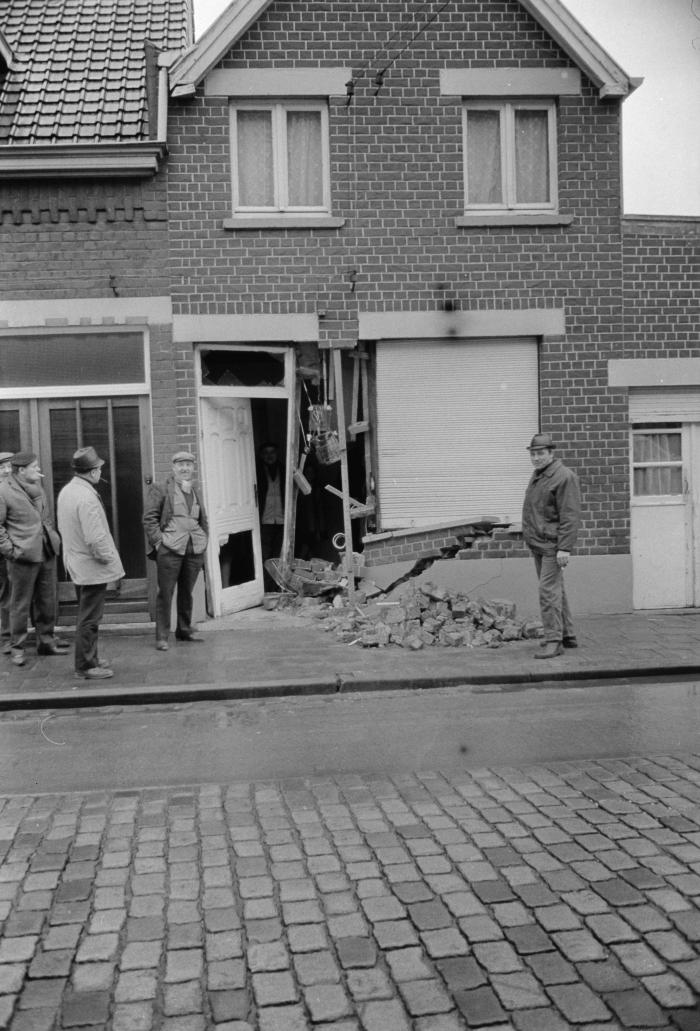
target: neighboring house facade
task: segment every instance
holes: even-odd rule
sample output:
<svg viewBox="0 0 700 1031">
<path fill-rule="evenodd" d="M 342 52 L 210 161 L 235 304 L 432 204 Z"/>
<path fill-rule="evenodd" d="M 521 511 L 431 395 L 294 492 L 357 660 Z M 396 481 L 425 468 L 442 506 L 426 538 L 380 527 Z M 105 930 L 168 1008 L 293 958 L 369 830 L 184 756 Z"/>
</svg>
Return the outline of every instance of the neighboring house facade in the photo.
<svg viewBox="0 0 700 1031">
<path fill-rule="evenodd" d="M 208 611 L 214 615 L 259 603 L 264 592 L 255 460 L 262 443 L 275 441 L 285 462 L 285 545 L 307 555 L 337 556 L 338 532 L 349 534 L 377 577 L 386 563 L 411 562 L 455 540 L 448 528 L 485 520 L 498 526 L 455 559 L 435 563 L 426 575 L 471 592 L 514 598 L 522 610 L 536 603 L 531 560 L 514 531 L 530 469 L 526 445 L 538 428 L 551 432 L 582 481 L 585 517 L 570 586 L 579 612 L 695 604 L 700 488 L 689 479 L 700 421 L 697 322 L 697 221 L 621 219 L 620 104 L 636 85 L 555 0 L 469 0 L 418 8 L 409 3 L 236 0 L 191 48 L 191 13 L 187 0 L 102 1 L 102 24 L 81 35 L 95 8 L 85 0 L 62 0 L 64 67 L 53 67 L 26 42 L 24 24 L 53 0 L 11 0 L 0 24 L 0 161 L 4 271 L 0 291 L 0 446 L 39 449 L 55 494 L 77 443 L 92 442 L 112 463 L 110 508 L 128 575 L 123 591 L 144 608 L 147 580 L 140 523 L 144 483 L 167 472 L 174 442 L 196 451 L 212 528 L 207 569 Z M 349 427 L 347 463 L 306 460 L 313 493 L 296 497 L 293 474 L 309 432 L 325 423 Z M 70 94 L 92 50 L 117 64 L 118 95 Z M 671 596 L 658 563 L 658 534 L 673 538 L 676 586 Z M 335 490 L 363 504 L 351 525 Z"/>
<path fill-rule="evenodd" d="M 5 0 L 0 10 L 0 437 L 3 450 L 30 448 L 40 455 L 48 495 L 53 499 L 71 475 L 70 460 L 76 447 L 92 443 L 106 460 L 102 493 L 127 574 L 109 603 L 114 610 L 147 616 L 148 577 L 141 518 L 145 481 L 154 474 L 154 421 L 163 433 L 162 449 L 175 440 L 176 427 L 171 398 L 175 389 L 170 352 L 171 312 L 167 266 L 167 202 L 164 167 L 168 80 L 158 67 L 158 49 L 180 51 L 191 42 L 193 32 L 190 0 Z M 68 602 L 74 594 L 63 572 L 59 595 Z"/>
</svg>

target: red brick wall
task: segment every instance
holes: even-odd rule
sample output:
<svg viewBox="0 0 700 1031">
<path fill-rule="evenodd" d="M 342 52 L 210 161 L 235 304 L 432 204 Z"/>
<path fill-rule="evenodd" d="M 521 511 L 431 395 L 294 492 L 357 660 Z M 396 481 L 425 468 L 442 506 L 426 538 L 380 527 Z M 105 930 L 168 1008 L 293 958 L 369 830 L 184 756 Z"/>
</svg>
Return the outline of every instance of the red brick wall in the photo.
<svg viewBox="0 0 700 1031">
<path fill-rule="evenodd" d="M 649 216 L 630 216 L 623 219 L 625 275 L 624 353 L 618 357 L 678 358 L 697 357 L 700 353 L 698 320 L 700 284 L 700 218 L 668 218 Z"/>
<path fill-rule="evenodd" d="M 457 99 L 439 96 L 439 69 L 448 66 L 570 67 L 570 61 L 515 1 L 451 4 L 386 74 L 384 87 L 375 98 L 372 77 L 388 60 L 383 46 L 401 25 L 400 46 L 413 34 L 419 10 L 406 0 L 389 6 L 358 0 L 317 5 L 298 1 L 273 5 L 220 64 L 233 68 L 277 66 L 349 66 L 355 71 L 356 89 L 350 108 L 341 97 L 332 99 L 330 109 L 333 214 L 347 219 L 343 228 L 330 230 L 224 230 L 223 221 L 231 216 L 229 133 L 227 102 L 202 95 L 172 105 L 170 117 L 169 211 L 173 300 L 175 313 L 238 314 L 328 311 L 327 333 L 352 342 L 357 336 L 356 309 L 436 311 L 443 297 L 442 283 L 461 309 L 566 308 L 566 339 L 544 341 L 541 350 L 541 422 L 562 444 L 562 457 L 580 473 L 586 497 L 581 552 L 600 553 L 628 551 L 626 399 L 607 387 L 607 360 L 619 353 L 622 330 L 619 103 L 602 101 L 584 76 L 582 95 L 562 98 L 559 105 L 559 187 L 561 211 L 574 217 L 570 226 L 457 228 L 454 221 L 462 212 L 461 106 Z M 356 291 L 350 292 L 351 270 L 357 269 Z"/>
<path fill-rule="evenodd" d="M 0 299 L 154 296 L 168 294 L 165 172 L 154 179 L 143 182 L 79 181 L 0 184 Z"/>
</svg>

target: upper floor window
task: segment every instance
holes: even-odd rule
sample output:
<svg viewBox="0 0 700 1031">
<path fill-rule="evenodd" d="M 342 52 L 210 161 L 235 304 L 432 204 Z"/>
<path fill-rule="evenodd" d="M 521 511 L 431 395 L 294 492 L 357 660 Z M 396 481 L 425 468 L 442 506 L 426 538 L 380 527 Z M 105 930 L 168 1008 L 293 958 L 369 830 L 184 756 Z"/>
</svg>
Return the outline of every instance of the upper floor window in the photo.
<svg viewBox="0 0 700 1031">
<path fill-rule="evenodd" d="M 235 102 L 232 108 L 232 149 L 234 214 L 239 215 L 324 215 L 330 212 L 328 111 L 326 102 L 304 101 L 263 101 Z"/>
<path fill-rule="evenodd" d="M 551 212 L 557 208 L 556 152 L 556 113 L 554 100 L 524 100 L 467 101 L 463 109 L 465 160 L 465 212 Z"/>
</svg>

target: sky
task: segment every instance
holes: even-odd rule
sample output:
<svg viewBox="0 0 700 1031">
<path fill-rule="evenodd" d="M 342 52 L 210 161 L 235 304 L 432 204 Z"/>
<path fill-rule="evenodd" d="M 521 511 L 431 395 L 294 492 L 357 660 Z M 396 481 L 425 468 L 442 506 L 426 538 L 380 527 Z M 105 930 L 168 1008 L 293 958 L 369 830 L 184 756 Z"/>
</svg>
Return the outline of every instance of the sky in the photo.
<svg viewBox="0 0 700 1031">
<path fill-rule="evenodd" d="M 631 77 L 644 77 L 644 83 L 623 103 L 623 203 L 626 214 L 680 215 L 700 217 L 700 0 L 561 0 L 565 5 L 613 58 Z M 229 4 L 229 0 L 194 0 L 195 29 L 198 38 Z"/>
</svg>

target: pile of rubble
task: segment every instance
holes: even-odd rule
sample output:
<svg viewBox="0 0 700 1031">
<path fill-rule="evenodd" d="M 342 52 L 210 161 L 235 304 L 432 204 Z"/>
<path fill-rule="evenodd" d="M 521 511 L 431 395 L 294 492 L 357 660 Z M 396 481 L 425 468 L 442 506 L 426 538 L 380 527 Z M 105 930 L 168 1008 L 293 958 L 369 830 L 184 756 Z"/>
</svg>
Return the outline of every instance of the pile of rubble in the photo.
<svg viewBox="0 0 700 1031">
<path fill-rule="evenodd" d="M 384 597 L 364 600 L 352 606 L 339 594 L 331 604 L 324 607 L 329 614 L 319 613 L 321 627 L 334 633 L 343 641 L 365 647 L 380 647 L 395 645 L 415 650 L 430 646 L 457 647 L 498 647 L 509 642 L 543 636 L 540 622 L 517 620 L 515 603 L 502 600 L 472 600 L 466 596 L 429 583 L 403 585 Z"/>
</svg>

